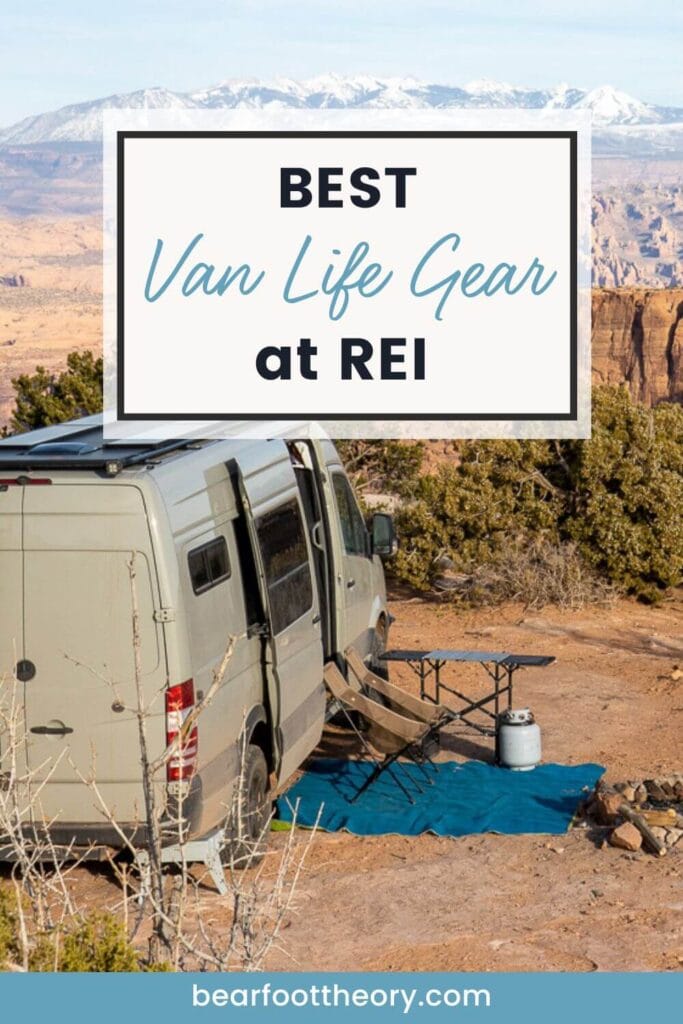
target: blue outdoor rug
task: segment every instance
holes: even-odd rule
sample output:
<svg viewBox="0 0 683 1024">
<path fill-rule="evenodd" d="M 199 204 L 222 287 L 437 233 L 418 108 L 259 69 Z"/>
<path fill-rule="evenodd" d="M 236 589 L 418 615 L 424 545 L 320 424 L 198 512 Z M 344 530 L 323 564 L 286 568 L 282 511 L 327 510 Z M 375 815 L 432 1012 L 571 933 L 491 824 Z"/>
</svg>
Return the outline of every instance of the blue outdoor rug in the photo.
<svg viewBox="0 0 683 1024">
<path fill-rule="evenodd" d="M 347 830 L 358 835 L 402 834 L 415 835 L 430 832 L 446 837 L 489 832 L 513 834 L 561 834 L 567 830 L 586 788 L 592 789 L 605 770 L 602 766 L 590 763 L 574 766 L 544 764 L 528 772 L 515 772 L 477 761 L 461 763 L 447 762 L 424 766 L 434 785 L 427 785 L 420 769 L 412 763 L 392 767 L 411 791 L 415 803 L 411 804 L 394 780 L 386 771 L 352 804 L 349 799 L 371 771 L 373 766 L 366 762 L 331 759 L 314 761 L 301 779 L 277 801 L 277 816 L 281 822 L 290 822 L 298 800 L 297 825 L 312 828 L 322 805 L 319 827 L 327 831 Z M 422 787 L 423 793 L 417 793 L 413 779 Z"/>
</svg>

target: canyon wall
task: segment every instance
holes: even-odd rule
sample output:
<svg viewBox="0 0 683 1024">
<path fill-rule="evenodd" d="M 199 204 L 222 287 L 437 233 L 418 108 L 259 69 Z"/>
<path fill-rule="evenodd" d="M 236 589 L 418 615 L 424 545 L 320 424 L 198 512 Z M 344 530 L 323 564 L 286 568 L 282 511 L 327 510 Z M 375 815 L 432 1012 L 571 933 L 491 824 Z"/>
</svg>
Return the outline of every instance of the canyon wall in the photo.
<svg viewBox="0 0 683 1024">
<path fill-rule="evenodd" d="M 634 398 L 651 405 L 664 400 L 683 402 L 683 288 L 663 289 L 594 290 L 592 294 L 592 354 L 594 383 L 627 383 Z"/>
<path fill-rule="evenodd" d="M 65 365 L 67 353 L 73 349 L 101 351 L 101 232 L 98 218 L 59 218 L 53 221 L 37 218 L 0 219 L 0 427 L 9 418 L 14 399 L 11 378 L 34 371 L 37 364 L 58 372 Z M 650 405 L 665 400 L 683 402 L 683 287 L 664 288 L 594 289 L 592 296 L 592 345 L 593 379 L 595 383 L 628 384 L 633 397 Z"/>
</svg>

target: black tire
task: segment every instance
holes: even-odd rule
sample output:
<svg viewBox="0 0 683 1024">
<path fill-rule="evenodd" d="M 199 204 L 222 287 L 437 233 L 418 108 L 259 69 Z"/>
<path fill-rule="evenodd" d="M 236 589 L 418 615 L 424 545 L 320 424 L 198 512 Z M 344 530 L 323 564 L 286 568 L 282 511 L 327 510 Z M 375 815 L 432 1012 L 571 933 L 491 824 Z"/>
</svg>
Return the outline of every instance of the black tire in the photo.
<svg viewBox="0 0 683 1024">
<path fill-rule="evenodd" d="M 370 653 L 367 665 L 374 674 L 385 680 L 389 680 L 388 664 L 379 657 L 386 649 L 386 644 L 388 629 L 385 619 L 381 617 L 377 623 L 371 640 Z M 368 687 L 368 695 L 380 705 L 390 709 L 390 703 L 385 696 L 371 687 Z M 366 720 L 361 717 L 363 731 L 367 731 L 369 726 Z"/>
<path fill-rule="evenodd" d="M 248 744 L 244 760 L 243 777 L 241 781 L 240 805 L 232 816 L 226 829 L 226 843 L 221 854 L 222 863 L 235 867 L 242 868 L 258 864 L 263 857 L 267 843 L 267 827 L 272 805 L 269 792 L 269 778 L 267 762 L 262 749 L 254 744 Z"/>
<path fill-rule="evenodd" d="M 388 625 L 383 617 L 378 620 L 372 637 L 370 653 L 370 667 L 373 672 L 381 678 L 387 680 L 389 679 L 388 663 L 382 660 L 380 656 L 386 651 L 386 647 L 388 636 Z"/>
</svg>

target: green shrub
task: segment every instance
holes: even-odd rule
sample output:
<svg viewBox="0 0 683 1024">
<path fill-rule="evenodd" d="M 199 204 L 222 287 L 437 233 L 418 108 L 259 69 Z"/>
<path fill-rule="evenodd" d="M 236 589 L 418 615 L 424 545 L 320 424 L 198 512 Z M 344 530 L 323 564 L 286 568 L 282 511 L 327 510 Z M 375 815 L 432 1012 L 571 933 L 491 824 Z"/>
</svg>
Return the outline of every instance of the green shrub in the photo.
<svg viewBox="0 0 683 1024">
<path fill-rule="evenodd" d="M 511 541 L 529 547 L 541 540 L 545 545 L 570 545 L 574 564 L 579 557 L 585 564 L 586 580 L 590 569 L 618 591 L 654 601 L 683 580 L 683 406 L 665 403 L 651 409 L 633 402 L 625 388 L 595 388 L 592 439 L 585 441 L 463 441 L 454 460 L 432 473 L 416 478 L 411 464 L 406 483 L 397 478 L 390 490 L 407 496 L 396 517 L 401 546 L 392 568 L 398 579 L 422 591 L 432 591 L 441 575 L 444 557 L 455 572 L 472 573 L 475 566 L 499 565 Z"/>
<path fill-rule="evenodd" d="M 105 912 L 95 912 L 82 919 L 71 919 L 52 931 L 31 936 L 28 961 L 30 970 L 37 972 L 136 972 L 144 970 L 166 971 L 170 968 L 165 963 L 149 967 L 144 964 L 138 952 L 129 941 L 122 923 L 114 916 Z M 14 893 L 0 888 L 0 970 L 7 968 L 9 964 L 20 964 L 22 959 L 19 938 L 19 923 Z"/>
<path fill-rule="evenodd" d="M 425 445 L 420 441 L 376 440 L 353 439 L 355 440 L 338 440 L 336 444 L 355 489 L 362 496 L 363 492 L 388 493 L 406 496 L 411 495 L 417 483 L 424 459 Z"/>
<path fill-rule="evenodd" d="M 31 953 L 29 964 L 31 971 L 45 972 L 137 972 L 141 970 L 139 955 L 127 938 L 123 925 L 110 914 L 97 912 L 78 922 L 71 922 L 61 929 L 40 937 Z"/>
<path fill-rule="evenodd" d="M 6 889 L 0 889 L 0 970 L 6 969 L 8 964 L 17 962 L 19 958 L 19 947 L 17 939 L 18 925 L 15 898 L 14 893 Z"/>
<path fill-rule="evenodd" d="M 570 453 L 573 501 L 564 524 L 565 535 L 576 541 L 585 559 L 624 592 L 634 593 L 648 600 L 657 600 L 667 588 L 680 584 L 683 577 L 683 406 L 664 403 L 652 409 L 631 402 L 624 391 L 602 388 L 594 395 L 594 432 L 591 441 L 576 444 Z"/>
<path fill-rule="evenodd" d="M 21 433 L 102 411 L 103 401 L 103 359 L 94 357 L 91 351 L 72 351 L 67 357 L 67 369 L 58 374 L 53 373 L 38 365 L 34 374 L 24 374 L 12 380 L 15 393 L 16 404 L 10 420 L 10 432 Z"/>
<path fill-rule="evenodd" d="M 444 558 L 451 561 L 457 570 L 470 571 L 473 565 L 490 562 L 512 537 L 544 534 L 556 539 L 559 506 L 553 494 L 529 472 L 529 454 L 521 442 L 481 442 L 475 447 L 465 445 L 460 464 L 443 466 L 435 473 L 422 477 L 417 485 L 414 500 L 403 505 L 395 519 L 400 542 L 399 550 L 391 568 L 398 578 L 420 590 L 431 590 Z"/>
</svg>

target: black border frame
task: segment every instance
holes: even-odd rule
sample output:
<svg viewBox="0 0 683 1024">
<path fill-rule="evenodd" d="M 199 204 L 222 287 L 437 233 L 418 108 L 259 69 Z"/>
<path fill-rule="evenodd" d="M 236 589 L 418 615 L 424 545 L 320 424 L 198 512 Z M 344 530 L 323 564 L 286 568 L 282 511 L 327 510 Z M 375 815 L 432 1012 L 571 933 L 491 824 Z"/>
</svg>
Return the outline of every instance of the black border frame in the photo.
<svg viewBox="0 0 683 1024">
<path fill-rule="evenodd" d="M 116 209 L 117 371 L 117 420 L 122 421 L 265 421 L 274 419 L 286 421 L 319 420 L 418 421 L 559 421 L 578 422 L 578 197 L 578 152 L 577 131 L 293 131 L 178 131 L 124 130 L 116 133 Z M 130 138 L 194 138 L 346 138 L 468 138 L 565 139 L 569 141 L 570 185 L 570 410 L 566 413 L 430 413 L 382 414 L 372 413 L 278 413 L 274 415 L 255 413 L 133 413 L 125 411 L 124 371 L 125 367 L 124 316 L 125 166 L 125 141 Z"/>
</svg>

